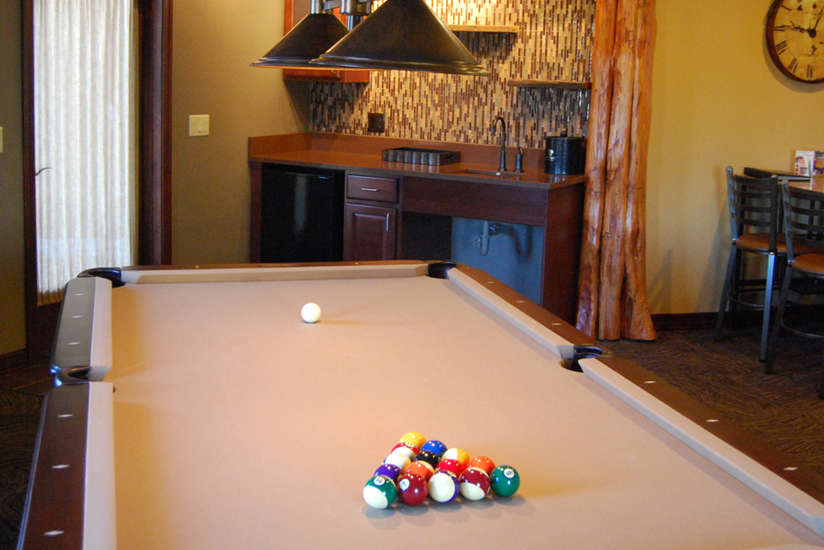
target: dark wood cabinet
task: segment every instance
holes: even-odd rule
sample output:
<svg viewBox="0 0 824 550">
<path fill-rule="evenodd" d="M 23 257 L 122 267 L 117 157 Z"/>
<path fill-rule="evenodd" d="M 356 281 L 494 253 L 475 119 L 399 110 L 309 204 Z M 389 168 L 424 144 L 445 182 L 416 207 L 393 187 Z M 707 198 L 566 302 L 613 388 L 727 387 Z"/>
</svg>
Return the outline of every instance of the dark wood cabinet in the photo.
<svg viewBox="0 0 824 550">
<path fill-rule="evenodd" d="M 344 260 L 352 261 L 369 260 L 387 260 L 396 258 L 398 227 L 398 183 L 396 179 L 390 178 L 348 174 L 346 180 L 346 201 L 344 211 Z"/>
<path fill-rule="evenodd" d="M 393 206 L 377 206 L 347 202 L 344 211 L 344 260 L 350 261 L 395 259 L 397 234 L 397 208 Z"/>
</svg>

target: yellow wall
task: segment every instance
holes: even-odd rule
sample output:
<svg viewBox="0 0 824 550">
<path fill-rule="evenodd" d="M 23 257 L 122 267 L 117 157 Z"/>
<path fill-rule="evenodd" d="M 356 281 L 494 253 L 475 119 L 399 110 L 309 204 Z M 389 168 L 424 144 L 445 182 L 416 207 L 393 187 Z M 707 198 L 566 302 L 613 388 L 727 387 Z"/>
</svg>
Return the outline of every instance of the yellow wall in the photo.
<svg viewBox="0 0 824 550">
<path fill-rule="evenodd" d="M 173 24 L 172 103 L 172 219 L 173 262 L 179 263 L 248 262 L 249 194 L 249 178 L 247 161 L 247 137 L 302 131 L 308 106 L 306 85 L 299 84 L 291 95 L 284 86 L 280 70 L 252 68 L 248 65 L 269 50 L 283 35 L 284 0 L 237 0 L 230 2 L 196 1 L 174 3 Z M 211 118 L 211 135 L 207 137 L 188 137 L 188 118 L 189 114 L 209 114 Z"/>
<path fill-rule="evenodd" d="M 711 1 L 657 0 L 658 35 L 655 52 L 652 122 L 648 174 L 647 239 L 647 284 L 653 314 L 716 311 L 729 247 L 729 225 L 726 207 L 725 166 L 732 165 L 737 170 L 749 166 L 790 170 L 792 153 L 797 149 L 824 149 L 824 85 L 810 85 L 791 81 L 775 69 L 764 45 L 764 23 L 771 0 L 739 0 Z"/>
<path fill-rule="evenodd" d="M 0 95 L 0 124 L 3 128 L 3 151 L 0 155 L 0 355 L 25 348 L 25 324 L 23 234 L 22 133 L 21 59 L 21 2 L 1 2 L 0 7 L 0 84 L 2 88 Z"/>
</svg>

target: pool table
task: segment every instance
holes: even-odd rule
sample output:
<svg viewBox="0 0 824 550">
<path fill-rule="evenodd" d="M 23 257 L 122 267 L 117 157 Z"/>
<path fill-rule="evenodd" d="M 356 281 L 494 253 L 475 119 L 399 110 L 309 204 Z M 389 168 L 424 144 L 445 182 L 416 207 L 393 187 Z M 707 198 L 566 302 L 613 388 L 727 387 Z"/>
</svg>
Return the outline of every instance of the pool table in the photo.
<svg viewBox="0 0 824 550">
<path fill-rule="evenodd" d="M 824 546 L 824 486 L 819 473 L 794 467 L 729 422 L 636 365 L 598 349 L 586 336 L 484 273 L 464 266 L 432 262 L 366 262 L 349 264 L 103 269 L 72 280 L 66 288 L 53 357 L 57 383 L 45 403 L 21 535 L 21 548 L 180 548 L 442 548 L 711 549 Z M 522 485 L 514 497 L 373 509 L 363 502 L 361 489 L 401 435 L 410 430 L 518 468 Z M 322 305 L 322 321 L 309 325 L 299 318 L 302 304 L 312 301 Z"/>
</svg>

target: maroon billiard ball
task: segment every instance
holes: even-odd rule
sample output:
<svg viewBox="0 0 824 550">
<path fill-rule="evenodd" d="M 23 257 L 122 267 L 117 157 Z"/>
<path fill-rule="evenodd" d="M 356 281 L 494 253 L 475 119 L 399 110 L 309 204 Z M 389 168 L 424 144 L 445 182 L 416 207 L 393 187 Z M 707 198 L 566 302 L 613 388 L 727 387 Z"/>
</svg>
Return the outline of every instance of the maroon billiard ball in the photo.
<svg viewBox="0 0 824 550">
<path fill-rule="evenodd" d="M 399 495 L 400 501 L 407 505 L 414 506 L 418 505 L 425 501 L 428 495 L 427 482 L 424 478 L 418 475 L 409 473 L 404 473 L 399 476 L 397 484 L 399 491 Z"/>
<path fill-rule="evenodd" d="M 483 470 L 472 467 L 463 472 L 460 477 L 460 492 L 463 497 L 469 500 L 476 501 L 484 499 L 489 492 L 491 483 L 488 475 Z"/>
</svg>

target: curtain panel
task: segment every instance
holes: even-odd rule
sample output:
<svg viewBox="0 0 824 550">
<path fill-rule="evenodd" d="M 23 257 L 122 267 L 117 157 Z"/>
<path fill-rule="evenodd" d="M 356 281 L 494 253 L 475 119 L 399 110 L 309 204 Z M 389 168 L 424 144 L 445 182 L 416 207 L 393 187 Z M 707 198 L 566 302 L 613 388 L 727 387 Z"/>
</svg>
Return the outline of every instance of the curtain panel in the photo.
<svg viewBox="0 0 824 550">
<path fill-rule="evenodd" d="M 38 297 L 38 304 L 59 301 L 61 289 L 68 280 L 87 268 L 108 265 L 128 265 L 133 263 L 135 236 L 135 144 L 133 0 L 34 0 L 34 72 L 35 164 L 38 174 L 35 179 Z"/>
</svg>

